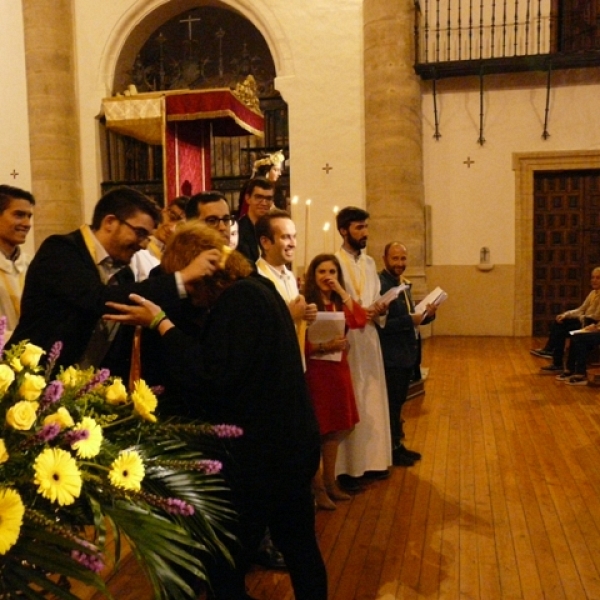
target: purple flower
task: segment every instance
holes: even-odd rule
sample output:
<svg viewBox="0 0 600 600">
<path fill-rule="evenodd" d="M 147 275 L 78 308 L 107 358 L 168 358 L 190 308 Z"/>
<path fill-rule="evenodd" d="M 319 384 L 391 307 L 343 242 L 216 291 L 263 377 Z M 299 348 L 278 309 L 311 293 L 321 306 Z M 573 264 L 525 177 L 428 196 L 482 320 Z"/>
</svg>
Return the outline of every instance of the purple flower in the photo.
<svg viewBox="0 0 600 600">
<path fill-rule="evenodd" d="M 49 378 L 61 353 L 64 344 L 60 341 L 56 341 L 52 346 L 48 354 L 47 364 L 45 372 L 46 378 Z"/>
<path fill-rule="evenodd" d="M 159 396 L 163 394 L 165 389 L 164 386 L 160 385 L 155 385 L 157 386 L 151 386 L 150 388 L 152 392 L 153 392 L 155 396 Z"/>
<path fill-rule="evenodd" d="M 89 391 L 93 389 L 107 380 L 110 376 L 110 371 L 107 369 L 99 369 L 95 374 L 88 384 L 81 388 L 77 395 L 82 396 Z"/>
<path fill-rule="evenodd" d="M 70 431 L 65 434 L 64 438 L 67 444 L 72 445 L 82 440 L 88 440 L 90 433 L 88 429 L 79 429 L 81 430 Z"/>
<path fill-rule="evenodd" d="M 209 475 L 217 474 L 221 471 L 223 466 L 221 462 L 217 460 L 205 459 L 197 461 L 196 465 L 198 469 Z"/>
<path fill-rule="evenodd" d="M 95 554 L 88 554 L 84 552 L 77 550 L 71 550 L 71 558 L 78 562 L 93 572 L 98 573 L 102 571 L 105 566 L 103 560 L 105 559 L 101 553 Z M 83 545 L 92 547 L 88 544 L 84 543 Z"/>
<path fill-rule="evenodd" d="M 212 431 L 220 438 L 237 438 L 243 436 L 243 430 L 239 427 L 234 425 L 224 424 L 220 424 L 212 426 Z"/>
<path fill-rule="evenodd" d="M 60 433 L 61 429 L 60 425 L 57 423 L 51 423 L 44 426 L 37 434 L 38 440 L 44 443 L 50 441 L 56 437 Z"/>
<path fill-rule="evenodd" d="M 48 384 L 44 392 L 41 402 L 41 410 L 43 410 L 60 399 L 63 393 L 64 389 L 63 382 L 56 380 Z"/>
<path fill-rule="evenodd" d="M 194 514 L 195 510 L 193 506 L 182 500 L 177 498 L 167 498 L 165 509 L 170 513 L 185 516 L 190 516 Z"/>
</svg>

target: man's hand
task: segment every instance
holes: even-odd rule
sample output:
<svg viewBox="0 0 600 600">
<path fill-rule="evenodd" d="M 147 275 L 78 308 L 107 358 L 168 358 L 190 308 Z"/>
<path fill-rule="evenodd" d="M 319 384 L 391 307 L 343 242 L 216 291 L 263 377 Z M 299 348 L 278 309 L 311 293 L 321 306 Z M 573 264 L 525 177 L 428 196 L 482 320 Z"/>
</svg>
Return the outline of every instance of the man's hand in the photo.
<svg viewBox="0 0 600 600">
<path fill-rule="evenodd" d="M 306 322 L 310 324 L 316 320 L 317 316 L 318 309 L 316 304 L 312 303 L 306 305 L 306 309 L 303 317 Z"/>
<path fill-rule="evenodd" d="M 376 317 L 386 313 L 387 311 L 387 305 L 384 303 L 376 301 L 370 306 L 366 310 L 368 318 L 372 320 Z"/>
<path fill-rule="evenodd" d="M 289 309 L 293 320 L 296 321 L 304 319 L 304 316 L 306 312 L 307 306 L 304 296 L 300 295 L 293 300 L 287 305 Z"/>
</svg>

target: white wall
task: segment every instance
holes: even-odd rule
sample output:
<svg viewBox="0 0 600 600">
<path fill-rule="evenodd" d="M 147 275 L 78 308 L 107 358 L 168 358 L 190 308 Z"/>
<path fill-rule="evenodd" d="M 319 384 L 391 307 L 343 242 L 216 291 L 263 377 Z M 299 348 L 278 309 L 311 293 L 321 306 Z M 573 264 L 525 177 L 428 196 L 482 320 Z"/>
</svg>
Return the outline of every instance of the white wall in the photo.
<svg viewBox="0 0 600 600">
<path fill-rule="evenodd" d="M 20 0 L 0 0 L 0 14 L 2 18 L 2 34 L 0 38 L 0 79 L 3 83 L 0 87 L 0 130 L 2 134 L 0 157 L 0 183 L 11 185 L 27 190 L 31 190 L 31 176 L 26 76 L 25 63 L 23 17 Z M 24 247 L 28 252 L 33 253 L 33 229 Z M 15 177 L 11 176 L 14 170 L 19 174 Z"/>
</svg>

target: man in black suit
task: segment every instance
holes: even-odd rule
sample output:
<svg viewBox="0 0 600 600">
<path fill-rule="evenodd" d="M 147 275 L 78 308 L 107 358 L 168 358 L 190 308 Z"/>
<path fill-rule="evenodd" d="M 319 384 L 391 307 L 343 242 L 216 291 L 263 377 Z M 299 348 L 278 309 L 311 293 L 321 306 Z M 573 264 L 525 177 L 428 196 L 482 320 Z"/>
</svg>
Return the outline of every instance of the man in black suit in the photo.
<svg viewBox="0 0 600 600">
<path fill-rule="evenodd" d="M 401 415 L 402 406 L 406 401 L 410 382 L 419 354 L 419 337 L 418 326 L 429 322 L 435 318 L 436 305 L 428 305 L 425 313 L 415 315 L 415 308 L 410 289 L 410 281 L 403 277 L 407 264 L 407 248 L 399 242 L 391 242 L 384 247 L 384 260 L 385 268 L 379 273 L 382 295 L 393 287 L 405 284 L 409 287 L 403 291 L 389 304 L 387 318 L 383 327 L 378 327 L 383 357 L 389 405 L 393 460 L 395 466 L 410 466 L 421 457 L 420 453 L 408 450 L 402 442 L 404 436 Z"/>
<path fill-rule="evenodd" d="M 27 274 L 21 304 L 21 316 L 10 343 L 28 340 L 48 351 L 56 341 L 62 341 L 63 349 L 57 366 L 66 366 L 77 363 L 83 366 L 106 367 L 126 381 L 129 373 L 133 328 L 127 326 L 107 327 L 101 317 L 107 312 L 106 301 L 127 302 L 129 294 L 135 292 L 167 307 L 177 305 L 181 297 L 185 296 L 191 282 L 214 272 L 219 256 L 218 251 L 204 253 L 179 272 L 136 283 L 128 265 L 136 252 L 147 245 L 150 236 L 160 221 L 160 212 L 155 203 L 143 194 L 131 188 L 121 187 L 110 191 L 99 200 L 95 208 L 91 226 L 86 225 L 66 235 L 53 235 L 45 240 L 32 261 Z"/>
</svg>

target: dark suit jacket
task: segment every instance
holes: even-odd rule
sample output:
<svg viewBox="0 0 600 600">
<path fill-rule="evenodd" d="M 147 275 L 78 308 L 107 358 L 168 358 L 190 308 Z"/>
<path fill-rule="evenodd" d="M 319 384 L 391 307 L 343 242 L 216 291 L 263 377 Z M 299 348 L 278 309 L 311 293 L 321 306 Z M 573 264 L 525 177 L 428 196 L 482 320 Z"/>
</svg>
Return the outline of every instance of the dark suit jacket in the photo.
<svg viewBox="0 0 600 600">
<path fill-rule="evenodd" d="M 316 420 L 308 394 L 295 329 L 287 306 L 271 282 L 256 273 L 235 283 L 221 294 L 196 335 L 187 335 L 177 328 L 172 328 L 162 338 L 165 350 L 164 357 L 170 375 L 178 384 L 179 415 L 192 418 L 204 418 L 213 423 L 233 423 L 243 428 L 245 434 L 235 444 L 235 457 L 245 475 L 252 477 L 270 477 L 272 472 L 298 468 L 313 469 L 318 461 L 319 435 Z"/>
<path fill-rule="evenodd" d="M 133 292 L 148 298 L 165 308 L 180 303 L 174 275 L 166 275 L 139 283 L 133 282 L 116 286 L 109 286 L 102 283 L 97 269 L 87 249 L 81 232 L 77 230 L 66 235 L 54 235 L 44 241 L 30 265 L 26 277 L 21 303 L 21 318 L 11 338 L 12 343 L 28 340 L 48 351 L 56 341 L 63 341 L 63 348 L 58 365 L 68 366 L 80 360 L 98 320 L 109 311 L 105 304 L 108 300 L 128 304 L 128 295 Z M 130 346 L 126 340 L 131 337 L 132 328 L 124 326 L 111 347 L 111 364 L 96 365 L 122 371 L 114 374 L 127 376 Z M 123 346 L 119 352 L 114 351 L 118 345 Z"/>
<path fill-rule="evenodd" d="M 255 270 L 256 268 L 256 261 L 258 260 L 259 256 L 258 242 L 256 238 L 255 227 L 248 215 L 244 215 L 239 221 L 239 238 L 236 250 L 245 256 L 252 265 Z"/>
<path fill-rule="evenodd" d="M 415 306 L 411 294 L 410 288 L 400 293 L 397 299 L 390 303 L 385 327 L 378 327 L 384 363 L 385 367 L 410 369 L 416 365 L 419 355 L 419 340 L 418 329 L 416 332 L 410 313 L 414 313 Z M 385 269 L 379 273 L 382 294 L 401 283 L 390 272 Z M 433 319 L 427 318 L 423 321 L 424 325 Z"/>
</svg>

